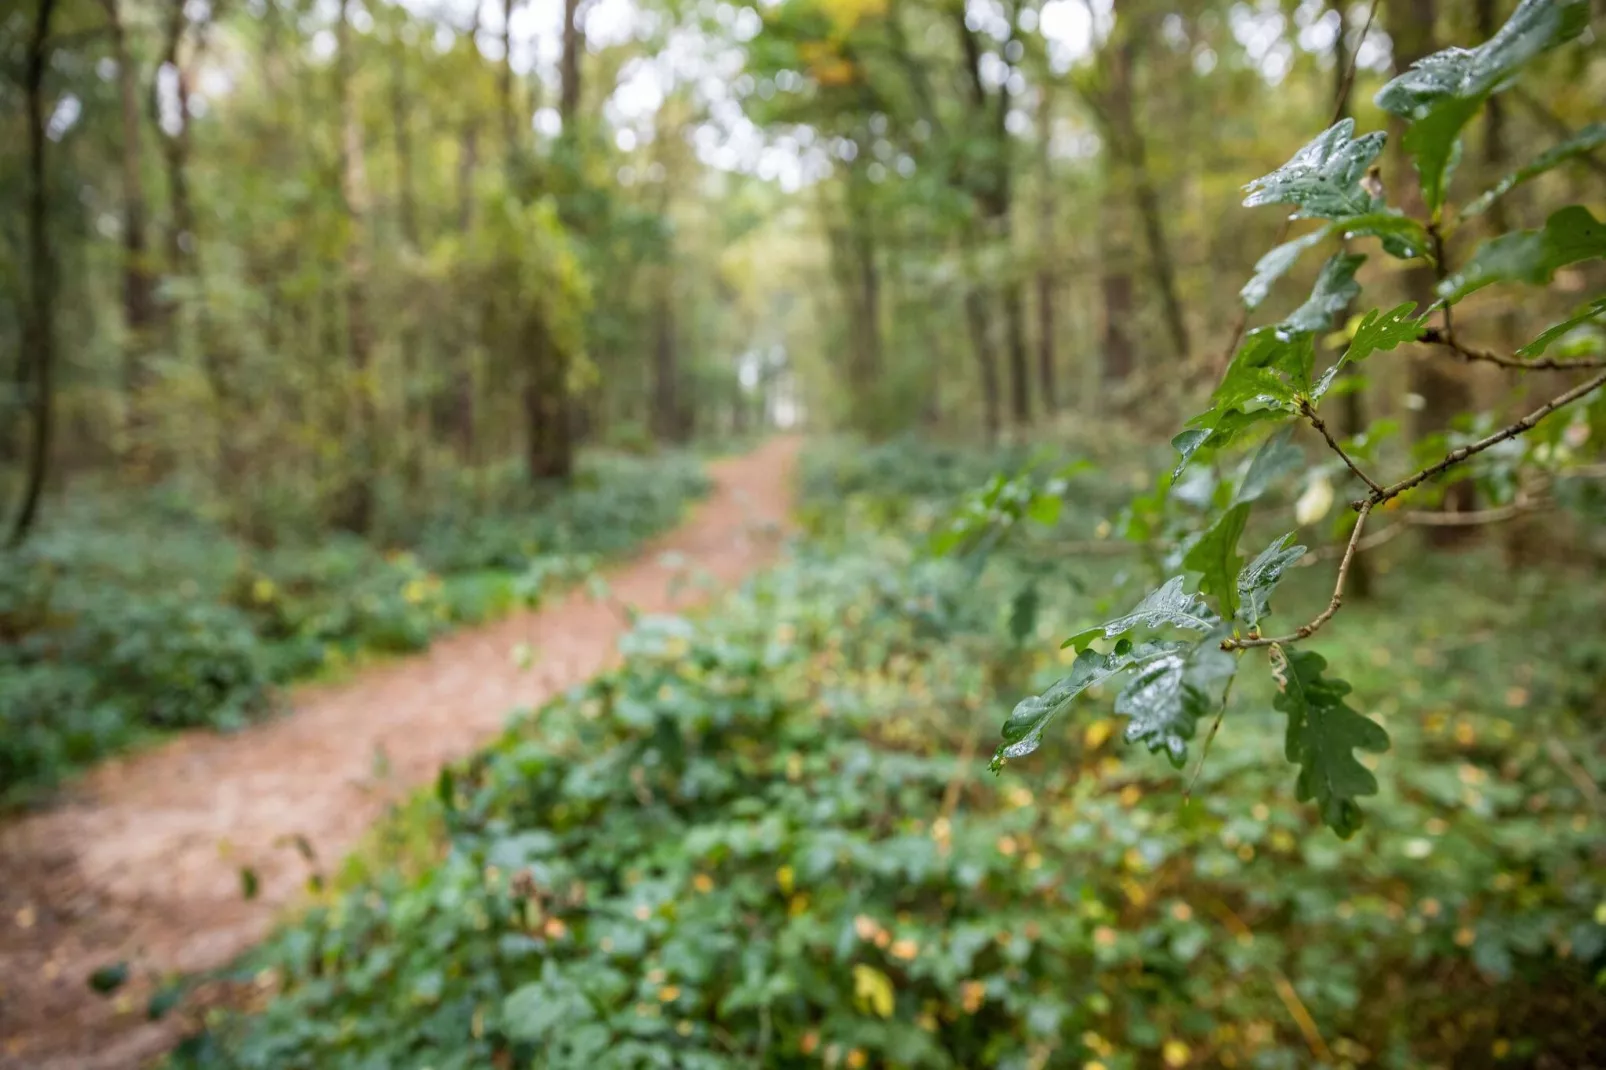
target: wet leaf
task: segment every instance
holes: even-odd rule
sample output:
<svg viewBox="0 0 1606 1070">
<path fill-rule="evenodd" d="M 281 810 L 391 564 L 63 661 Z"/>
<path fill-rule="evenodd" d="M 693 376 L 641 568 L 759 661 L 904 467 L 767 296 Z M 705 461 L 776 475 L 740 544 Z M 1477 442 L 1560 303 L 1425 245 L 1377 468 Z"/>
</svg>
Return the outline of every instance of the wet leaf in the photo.
<svg viewBox="0 0 1606 1070">
<path fill-rule="evenodd" d="M 1272 285 L 1290 270 L 1306 250 L 1318 244 L 1329 235 L 1329 230 L 1325 227 L 1275 247 L 1256 262 L 1253 275 L 1240 291 L 1240 297 L 1247 309 L 1256 309 L 1269 295 Z"/>
<path fill-rule="evenodd" d="M 1438 294 L 1450 305 L 1486 286 L 1501 282 L 1522 282 L 1537 286 L 1548 284 L 1557 269 L 1581 261 L 1606 256 L 1606 226 L 1581 205 L 1570 205 L 1552 214 L 1542 229 L 1511 232 L 1485 242 L 1477 248 L 1464 268 L 1438 286 Z"/>
<path fill-rule="evenodd" d="M 1382 727 L 1350 708 L 1344 700 L 1352 688 L 1345 680 L 1322 676 L 1327 663 L 1318 653 L 1271 647 L 1273 671 L 1280 689 L 1273 706 L 1287 715 L 1285 757 L 1301 767 L 1296 786 L 1299 801 L 1315 801 L 1325 823 L 1346 839 L 1361 827 L 1363 816 L 1355 798 L 1377 793 L 1377 779 L 1353 756 L 1356 749 L 1379 754 L 1389 748 L 1389 739 Z"/>
<path fill-rule="evenodd" d="M 1069 707 L 1076 697 L 1088 689 L 1130 668 L 1141 666 L 1180 649 L 1181 644 L 1166 642 L 1147 643 L 1135 646 L 1128 640 L 1122 640 L 1113 652 L 1106 654 L 1084 649 L 1073 663 L 1070 673 L 1040 695 L 1026 698 L 1019 702 L 1006 721 L 1002 733 L 1004 741 L 993 757 L 991 768 L 997 771 L 1006 759 L 1022 757 L 1033 752 L 1040 746 L 1042 734 L 1048 723 Z"/>
<path fill-rule="evenodd" d="M 1256 627 L 1269 611 L 1269 600 L 1287 568 L 1299 560 L 1308 551 L 1304 545 L 1289 545 L 1296 533 L 1291 532 L 1282 536 L 1267 547 L 1239 573 L 1236 583 L 1242 607 L 1241 617 L 1251 627 Z"/>
<path fill-rule="evenodd" d="M 1367 258 L 1359 254 L 1341 254 L 1331 258 L 1325 263 L 1309 298 L 1280 325 L 1281 330 L 1290 333 L 1313 333 L 1328 330 L 1334 316 L 1343 312 L 1361 291 L 1354 275 Z M 1305 383 L 1309 383 L 1308 370 L 1305 375 Z"/>
<path fill-rule="evenodd" d="M 1327 370 L 1313 388 L 1311 395 L 1313 400 L 1319 400 L 1329 390 L 1339 371 L 1345 364 L 1361 361 L 1375 352 L 1391 350 L 1403 343 L 1413 341 L 1420 337 L 1429 313 L 1414 317 L 1415 302 L 1405 302 L 1385 312 L 1377 309 L 1370 310 L 1362 317 L 1345 352 L 1335 364 Z"/>
<path fill-rule="evenodd" d="M 1305 463 L 1305 453 L 1291 442 L 1294 429 L 1291 425 L 1279 431 L 1264 442 L 1251 460 L 1234 496 L 1234 503 L 1254 502 L 1263 496 L 1278 479 L 1303 467 Z"/>
<path fill-rule="evenodd" d="M 1472 49 L 1449 48 L 1421 59 L 1409 70 L 1387 83 L 1374 98 L 1379 108 L 1411 121 L 1401 144 L 1416 164 L 1425 203 L 1435 215 L 1443 203 L 1461 129 L 1477 112 L 1488 95 L 1503 87 L 1522 66 L 1549 50 L 1581 34 L 1589 22 L 1588 0 L 1522 0 L 1506 24 L 1482 45 Z"/>
<path fill-rule="evenodd" d="M 1594 122 L 1584 127 L 1571 137 L 1545 151 L 1528 163 L 1502 178 L 1497 184 L 1465 207 L 1461 213 L 1462 217 L 1469 217 L 1482 213 L 1497 199 L 1503 196 L 1517 186 L 1570 160 L 1587 153 L 1606 143 L 1606 122 Z"/>
<path fill-rule="evenodd" d="M 1516 351 L 1517 357 L 1528 358 L 1542 355 L 1549 346 L 1581 324 L 1589 320 L 1606 316 L 1606 295 L 1594 300 L 1567 318 L 1547 328 L 1529 343 Z"/>
<path fill-rule="evenodd" d="M 1228 618 L 1235 617 L 1238 605 L 1237 576 L 1243 562 L 1237 551 L 1237 545 L 1249 515 L 1250 505 L 1245 502 L 1236 505 L 1222 514 L 1184 558 L 1184 567 L 1202 574 L 1199 586 L 1202 593 L 1216 596 L 1220 604 L 1222 616 Z"/>
<path fill-rule="evenodd" d="M 1246 207 L 1273 204 L 1293 204 L 1299 207 L 1298 217 L 1338 218 L 1366 213 L 1375 207 L 1374 197 L 1360 184 L 1370 164 L 1382 151 L 1386 135 L 1378 131 L 1353 139 L 1354 120 L 1345 118 L 1304 146 L 1284 166 L 1246 185 L 1248 195 L 1243 202 Z"/>
<path fill-rule="evenodd" d="M 1171 626 L 1192 630 L 1207 631 L 1216 625 L 1217 619 L 1198 595 L 1183 591 L 1184 578 L 1177 575 L 1149 594 L 1130 612 L 1100 625 L 1076 634 L 1062 644 L 1062 648 L 1073 647 L 1080 653 L 1094 640 L 1100 638 L 1116 639 L 1139 627 L 1154 629 Z"/>
<path fill-rule="evenodd" d="M 1187 650 L 1162 657 L 1138 670 L 1115 700 L 1113 712 L 1130 720 L 1123 735 L 1129 743 L 1145 743 L 1151 752 L 1164 752 L 1173 766 L 1180 768 L 1185 761 L 1188 741 L 1194 737 L 1198 720 L 1214 711 L 1220 703 L 1221 685 L 1236 672 L 1237 658 L 1220 650 L 1216 637 L 1210 637 L 1197 643 Z"/>
</svg>

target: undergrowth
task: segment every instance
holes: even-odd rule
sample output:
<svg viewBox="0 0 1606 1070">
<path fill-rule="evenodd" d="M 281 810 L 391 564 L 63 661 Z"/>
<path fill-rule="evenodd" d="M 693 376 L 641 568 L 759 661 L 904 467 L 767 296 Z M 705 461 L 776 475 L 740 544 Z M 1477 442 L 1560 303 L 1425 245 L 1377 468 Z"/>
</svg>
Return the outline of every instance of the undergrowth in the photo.
<svg viewBox="0 0 1606 1070">
<path fill-rule="evenodd" d="M 1275 767 L 1283 733 L 1269 688 L 1243 696 L 1194 777 L 1122 745 L 1110 691 L 1051 728 L 1058 757 L 984 769 L 998 709 L 1064 670 L 1031 639 L 1103 612 L 1079 593 L 1086 576 L 1142 569 L 1101 558 L 1041 573 L 1054 538 L 1080 542 L 1087 515 L 994 554 L 988 565 L 929 558 L 912 517 L 940 518 L 938 505 L 872 482 L 861 485 L 792 557 L 697 621 L 647 618 L 625 639 L 622 667 L 517 721 L 504 739 L 410 804 L 343 887 L 241 967 L 272 995 L 247 1015 L 218 1012 L 174 1059 L 189 1067 L 791 1067 L 1578 1066 L 1603 1050 L 1606 869 L 1599 838 L 1600 703 L 1606 658 L 1591 590 L 1567 572 L 1541 569 L 1496 584 L 1486 555 L 1437 558 L 1378 602 L 1353 604 L 1328 645 L 1355 684 L 1354 707 L 1387 724 L 1398 754 L 1377 768 L 1381 791 L 1354 840 L 1336 840 Z M 1023 621 L 1017 596 L 1030 585 L 1041 604 Z M 923 463 L 920 450 L 897 446 L 904 466 Z"/>
</svg>

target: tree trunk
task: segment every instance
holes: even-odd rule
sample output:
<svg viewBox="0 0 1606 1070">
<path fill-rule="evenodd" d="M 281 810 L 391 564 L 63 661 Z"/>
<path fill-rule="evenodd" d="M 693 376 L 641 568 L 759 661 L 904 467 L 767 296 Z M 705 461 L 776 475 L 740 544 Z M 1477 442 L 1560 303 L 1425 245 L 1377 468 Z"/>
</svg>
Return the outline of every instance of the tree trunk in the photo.
<svg viewBox="0 0 1606 1070">
<path fill-rule="evenodd" d="M 658 269 L 659 277 L 653 312 L 654 347 L 653 358 L 651 430 L 659 441 L 672 442 L 680 439 L 682 419 L 680 409 L 679 375 L 675 342 L 671 285 L 672 269 L 668 264 Z"/>
<path fill-rule="evenodd" d="M 1004 315 L 1011 376 L 1011 397 L 1012 419 L 1016 426 L 1025 428 L 1031 421 L 1030 386 L 1031 376 L 1024 323 L 1024 312 L 1021 281 L 1017 278 L 1010 278 L 1003 285 L 1001 297 Z"/>
<path fill-rule="evenodd" d="M 373 437 L 375 420 L 373 391 L 369 376 L 371 338 L 368 317 L 366 234 L 367 193 L 361 128 L 352 86 L 355 64 L 350 36 L 350 0 L 341 0 L 337 28 L 336 90 L 340 131 L 339 167 L 343 207 L 348 227 L 345 252 L 345 298 L 346 340 L 351 376 L 347 469 L 335 509 L 335 525 L 355 533 L 366 533 L 372 525 L 373 486 L 376 464 Z"/>
<path fill-rule="evenodd" d="M 581 89 L 580 59 L 584 47 L 583 32 L 578 23 L 579 0 L 564 0 L 564 19 L 560 65 L 561 86 L 559 111 L 564 135 L 571 138 L 575 135 L 574 125 L 578 118 Z"/>
<path fill-rule="evenodd" d="M 1111 52 L 1110 81 L 1108 109 L 1111 129 L 1112 150 L 1124 163 L 1138 216 L 1144 233 L 1154 282 L 1161 298 L 1167 328 L 1175 355 L 1185 365 L 1190 355 L 1190 341 L 1184 312 L 1175 280 L 1174 263 L 1165 231 L 1157 193 L 1147 165 L 1145 142 L 1133 115 L 1133 88 L 1132 81 L 1135 52 L 1132 36 L 1128 35 Z"/>
<path fill-rule="evenodd" d="M 504 0 L 503 7 L 504 20 L 503 37 L 504 56 L 500 76 L 499 96 L 504 150 L 507 161 L 511 161 L 516 145 L 516 125 L 514 103 L 514 75 L 511 50 L 511 23 L 515 8 L 515 0 Z"/>
<path fill-rule="evenodd" d="M 1054 294 L 1056 282 L 1052 265 L 1054 253 L 1054 206 L 1050 151 L 1052 132 L 1051 98 L 1045 85 L 1038 109 L 1039 128 L 1040 202 L 1037 235 L 1037 251 L 1036 290 L 1038 329 L 1037 344 L 1039 391 L 1044 412 L 1051 415 L 1057 410 L 1058 403 L 1056 382 Z"/>
<path fill-rule="evenodd" d="M 420 390 L 421 367 L 419 357 L 418 326 L 410 310 L 403 308 L 400 317 L 398 344 L 402 374 L 402 414 L 403 440 L 400 446 L 404 482 L 409 491 L 416 492 L 422 487 L 430 427 L 425 394 Z M 396 162 L 396 197 L 399 229 L 406 252 L 416 256 L 419 244 L 410 115 L 404 45 L 398 37 L 391 54 L 391 99 L 393 150 Z M 406 303 L 410 295 L 404 292 L 401 299 Z"/>
<path fill-rule="evenodd" d="M 147 240 L 147 204 L 143 185 L 138 74 L 128 43 L 117 0 L 103 0 L 117 73 L 122 129 L 122 171 L 124 207 L 123 241 L 124 247 L 123 278 L 124 317 L 127 334 L 125 354 L 124 384 L 128 407 L 128 433 L 137 455 L 146 431 L 145 418 L 146 361 L 154 318 L 153 299 L 153 278 Z"/>
<path fill-rule="evenodd" d="M 36 521 L 52 440 L 54 349 L 54 269 L 48 238 L 49 203 L 45 169 L 46 138 L 43 85 L 48 56 L 48 40 L 56 0 L 39 0 L 33 33 L 27 51 L 24 84 L 27 109 L 28 151 L 28 202 L 26 219 L 29 273 L 29 297 L 23 326 L 24 358 L 19 363 L 19 378 L 24 380 L 22 395 L 28 398 L 33 432 L 22 500 L 9 537 L 10 546 L 20 545 Z"/>
<path fill-rule="evenodd" d="M 971 287 L 964 295 L 964 308 L 972 346 L 979 368 L 984 409 L 984 425 L 987 443 L 997 443 L 1001 430 L 1001 400 L 997 361 L 991 340 L 984 298 L 979 290 Z"/>
<path fill-rule="evenodd" d="M 1102 356 L 1103 379 L 1109 384 L 1123 383 L 1134 371 L 1134 359 L 1130 328 L 1132 317 L 1133 289 L 1131 274 L 1126 262 L 1129 251 L 1124 241 L 1115 235 L 1115 225 L 1109 218 L 1105 222 L 1101 286 L 1104 310 Z"/>
</svg>

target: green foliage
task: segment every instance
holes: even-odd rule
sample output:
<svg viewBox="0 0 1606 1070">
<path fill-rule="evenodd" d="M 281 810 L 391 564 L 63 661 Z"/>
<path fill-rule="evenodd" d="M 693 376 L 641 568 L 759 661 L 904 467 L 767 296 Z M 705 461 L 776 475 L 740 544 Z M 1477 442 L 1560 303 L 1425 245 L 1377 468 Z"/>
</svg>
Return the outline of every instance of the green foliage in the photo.
<svg viewBox="0 0 1606 1070">
<path fill-rule="evenodd" d="M 1382 88 L 1376 102 L 1405 121 L 1404 147 L 1416 164 L 1429 217 L 1415 220 L 1384 204 L 1381 180 L 1367 172 L 1385 145 L 1381 131 L 1356 138 L 1354 120 L 1344 119 L 1316 137 L 1282 167 L 1246 185 L 1245 206 L 1294 204 L 1297 218 L 1327 218 L 1327 226 L 1278 246 L 1262 257 L 1240 295 L 1247 310 L 1259 307 L 1304 252 L 1331 236 L 1378 238 L 1390 256 L 1425 260 L 1437 276 L 1438 303 L 1418 314 L 1416 302 L 1362 309 L 1340 357 L 1316 376 L 1317 338 L 1360 298 L 1363 255 L 1343 250 L 1325 261 L 1306 300 L 1278 323 L 1245 332 L 1205 410 L 1171 440 L 1179 458 L 1168 480 L 1132 502 L 1123 533 L 1173 570 L 1179 561 L 1220 615 L 1220 630 L 1185 645 L 1134 647 L 1125 633 L 1136 624 L 1179 624 L 1179 616 L 1137 614 L 1072 634 L 1065 644 L 1079 651 L 1069 676 L 1018 704 L 1006 721 L 995 763 L 1036 750 L 1046 724 L 1092 686 L 1127 671 L 1136 675 L 1117 701 L 1117 712 L 1131 719 L 1128 734 L 1181 765 L 1199 717 L 1212 706 L 1214 692 L 1188 678 L 1196 664 L 1213 684 L 1219 658 L 1269 646 L 1281 693 L 1276 706 L 1288 715 L 1286 760 L 1299 766 L 1297 792 L 1339 836 L 1350 837 L 1362 823 L 1356 797 L 1376 792 L 1376 780 L 1351 752 L 1387 750 L 1388 733 L 1343 703 L 1350 685 L 1322 674 L 1322 657 L 1291 646 L 1309 640 L 1343 607 L 1345 585 L 1371 513 L 1409 497 L 1431 505 L 1436 474 L 1457 465 L 1496 501 L 1521 504 L 1522 487 L 1543 486 L 1566 463 L 1557 420 L 1530 452 L 1510 440 L 1534 427 L 1526 420 L 1501 428 L 1496 411 L 1455 418 L 1449 431 L 1419 436 L 1411 452 L 1419 471 L 1400 480 L 1366 475 L 1381 428 L 1353 427 L 1348 451 L 1316 410 L 1344 368 L 1412 342 L 1429 341 L 1452 355 L 1516 367 L 1601 310 L 1595 300 L 1507 358 L 1469 348 L 1454 334 L 1449 307 L 1496 281 L 1546 286 L 1560 268 L 1606 255 L 1606 227 L 1580 204 L 1554 211 L 1542 229 L 1499 234 L 1481 243 L 1459 269 L 1449 263 L 1442 216 L 1461 130 L 1491 94 L 1507 86 L 1531 60 L 1581 35 L 1589 19 L 1583 0 L 1524 0 L 1492 39 L 1472 50 L 1453 48 L 1428 57 Z M 1327 607 L 1284 635 L 1262 634 L 1272 591 L 1306 549 L 1284 534 L 1245 568 L 1238 546 L 1257 506 L 1294 472 L 1310 469 L 1302 451 L 1288 442 L 1297 421 L 1308 422 L 1335 453 L 1327 471 L 1311 472 L 1295 512 L 1303 524 L 1326 514 L 1334 495 L 1328 471 L 1361 481 L 1355 521 L 1335 525 L 1347 540 Z M 1471 207 L 1474 214 L 1507 189 L 1587 150 L 1601 135 L 1592 127 L 1550 150 Z M 1180 576 L 1147 596 L 1143 606 L 1188 607 L 1186 615 L 1205 627 Z M 1027 514 L 994 512 L 963 519 L 973 542 L 982 543 Z M 1572 444 L 1599 453 L 1593 416 L 1586 415 L 1566 434 Z M 1551 400 L 1555 410 L 1606 384 L 1600 375 Z M 1266 436 L 1248 463 L 1232 464 L 1231 447 Z M 1183 474 L 1201 457 L 1213 462 L 1210 470 Z M 1113 639 L 1118 643 L 1107 653 L 1090 644 Z M 1183 505 L 1195 513 L 1179 523 Z"/>
<path fill-rule="evenodd" d="M 1571 205 L 1552 214 L 1541 229 L 1512 232 L 1489 240 L 1476 249 L 1464 268 L 1441 283 L 1438 292 L 1445 303 L 1453 305 L 1483 287 L 1499 282 L 1520 282 L 1537 286 L 1547 284 L 1559 268 L 1585 260 L 1606 256 L 1606 226 L 1582 206 Z"/>
<path fill-rule="evenodd" d="M 128 748 L 153 732 L 195 727 L 237 729 L 270 709 L 272 686 L 347 665 L 355 658 L 420 650 L 456 622 L 480 619 L 538 599 L 555 584 L 573 581 L 577 564 L 624 552 L 678 522 L 687 503 L 707 491 L 708 480 L 695 460 L 671 453 L 659 458 L 586 457 L 573 487 L 537 495 L 510 473 L 505 493 L 477 501 L 465 493 L 441 502 L 442 518 L 414 524 L 417 552 L 382 550 L 355 536 L 332 536 L 317 543 L 256 549 L 163 493 L 84 499 L 18 551 L 0 554 L 0 803 L 21 803 L 94 759 Z"/>
<path fill-rule="evenodd" d="M 1411 121 L 1402 144 L 1416 165 L 1426 206 L 1435 219 L 1446 199 L 1450 175 L 1459 151 L 1459 134 L 1491 94 L 1504 86 L 1520 69 L 1541 54 L 1579 36 L 1589 26 L 1588 0 L 1523 0 L 1507 22 L 1485 43 L 1473 49 L 1450 48 L 1426 57 L 1378 91 L 1375 102 L 1387 112 Z"/>
<path fill-rule="evenodd" d="M 1394 604 L 1359 609 L 1363 626 L 1335 637 L 1357 685 L 1347 694 L 1306 652 L 1288 651 L 1308 710 L 1376 710 L 1408 758 L 1379 769 L 1370 819 L 1350 843 L 1334 839 L 1274 767 L 1287 698 L 1265 678 L 1247 681 L 1187 804 L 1151 763 L 1126 760 L 1107 741 L 1124 714 L 1132 737 L 1170 752 L 1218 700 L 1222 681 L 1203 664 L 1178 682 L 1173 652 L 1144 662 L 1138 682 L 1046 727 L 1044 737 L 1067 756 L 1024 784 L 983 776 L 955 756 L 987 703 L 1056 671 L 1051 656 L 1023 659 L 1002 612 L 1031 560 L 1011 541 L 978 578 L 960 563 L 926 558 L 901 524 L 827 535 L 699 620 L 647 619 L 627 638 L 620 668 L 519 721 L 489 752 L 446 772 L 407 820 L 443 828 L 443 842 L 352 873 L 345 888 L 242 965 L 242 976 L 272 979 L 274 998 L 251 1015 L 220 1015 L 176 1057 L 179 1066 L 456 1067 L 791 1067 L 820 1061 L 894 1067 L 1144 1066 L 1185 1057 L 1200 1065 L 1312 1066 L 1311 1046 L 1287 1008 L 1292 990 L 1330 1048 L 1383 1067 L 1480 1064 L 1498 1040 L 1525 1059 L 1542 1049 L 1563 1062 L 1587 1061 L 1603 1006 L 1592 979 L 1606 961 L 1606 931 L 1594 915 L 1606 888 L 1588 795 L 1518 725 L 1541 718 L 1566 734 L 1588 775 L 1602 774 L 1595 707 L 1606 654 L 1577 576 L 1531 572 L 1495 591 L 1487 559 L 1447 558 L 1418 574 Z M 1443 627 L 1452 611 L 1471 633 L 1516 618 L 1525 625 L 1494 646 Z M 1318 725 L 1304 747 L 1326 755 L 1340 745 Z M 1521 696 L 1507 694 L 1515 668 L 1531 665 Z M 1070 606 L 1055 596 L 1042 607 L 1057 624 Z M 1234 660 L 1206 645 L 1198 656 Z"/>
<path fill-rule="evenodd" d="M 1325 822 L 1341 836 L 1350 837 L 1360 827 L 1362 816 L 1354 798 L 1378 793 L 1376 777 L 1356 760 L 1351 752 L 1356 749 L 1379 753 L 1388 750 L 1389 740 L 1383 729 L 1348 706 L 1344 700 L 1352 689 L 1346 681 L 1321 675 L 1327 663 L 1318 653 L 1271 647 L 1272 668 L 1281 692 L 1273 705 L 1288 716 L 1285 751 L 1287 760 L 1300 766 L 1296 795 L 1302 801 L 1315 801 Z"/>
<path fill-rule="evenodd" d="M 1518 186 L 1555 168 L 1568 161 L 1587 154 L 1606 143 L 1606 123 L 1594 122 L 1583 127 L 1574 135 L 1544 151 L 1532 160 L 1505 176 L 1493 187 L 1468 204 L 1460 213 L 1464 218 L 1477 215 L 1487 210 L 1492 203 Z"/>
</svg>

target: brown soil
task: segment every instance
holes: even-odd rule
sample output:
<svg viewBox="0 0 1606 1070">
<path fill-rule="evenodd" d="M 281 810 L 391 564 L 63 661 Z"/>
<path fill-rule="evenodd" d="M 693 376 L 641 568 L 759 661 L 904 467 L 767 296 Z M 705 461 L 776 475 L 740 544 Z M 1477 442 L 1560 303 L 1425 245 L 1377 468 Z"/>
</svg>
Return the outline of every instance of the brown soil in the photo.
<svg viewBox="0 0 1606 1070">
<path fill-rule="evenodd" d="M 397 801 L 433 778 L 441 765 L 469 755 L 498 734 L 511 710 L 534 706 L 605 668 L 626 625 L 620 603 L 649 612 L 683 609 L 706 598 L 714 579 L 722 587 L 743 578 L 771 558 L 788 515 L 796 440 L 776 438 L 750 454 L 711 465 L 716 488 L 683 525 L 606 575 L 613 598 L 599 602 L 580 590 L 541 609 L 447 637 L 419 656 L 371 667 L 347 681 L 297 688 L 287 715 L 233 735 L 191 733 L 157 749 L 99 766 L 53 808 L 0 828 L 0 1069 L 97 1070 L 138 1067 L 171 1046 L 183 1028 L 183 1015 L 147 1023 L 143 1010 L 155 977 L 223 966 L 266 936 L 275 922 L 300 901 L 313 866 L 330 867 Z M 86 981 L 95 969 L 122 960 L 131 965 L 132 981 L 110 999 L 91 992 Z M 259 875 L 259 894 L 248 902 L 242 895 L 242 867 Z M 512 652 L 521 643 L 531 644 L 535 662 L 520 670 Z M 296 838 L 311 846 L 316 862 L 304 857 Z"/>
</svg>

